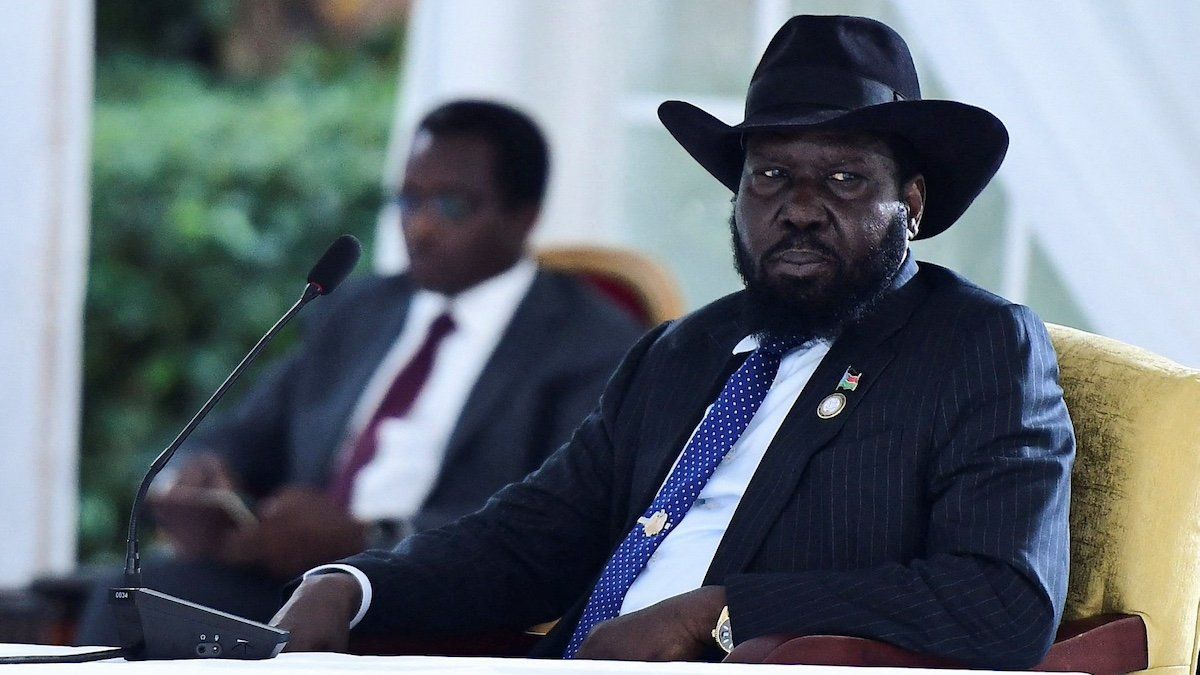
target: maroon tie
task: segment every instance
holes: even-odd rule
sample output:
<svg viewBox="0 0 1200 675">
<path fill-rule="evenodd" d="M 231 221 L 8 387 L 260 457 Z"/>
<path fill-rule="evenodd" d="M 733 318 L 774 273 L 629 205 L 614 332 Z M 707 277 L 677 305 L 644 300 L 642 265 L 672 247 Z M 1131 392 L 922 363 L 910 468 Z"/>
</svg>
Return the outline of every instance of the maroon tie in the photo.
<svg viewBox="0 0 1200 675">
<path fill-rule="evenodd" d="M 404 417 L 409 411 L 429 376 L 439 344 L 456 327 L 453 318 L 447 313 L 443 313 L 432 322 L 424 342 L 396 378 L 381 402 L 373 416 L 356 440 L 349 458 L 341 463 L 330 488 L 330 495 L 336 503 L 348 508 L 353 485 L 359 471 L 372 461 L 377 451 L 378 426 L 386 419 Z"/>
</svg>

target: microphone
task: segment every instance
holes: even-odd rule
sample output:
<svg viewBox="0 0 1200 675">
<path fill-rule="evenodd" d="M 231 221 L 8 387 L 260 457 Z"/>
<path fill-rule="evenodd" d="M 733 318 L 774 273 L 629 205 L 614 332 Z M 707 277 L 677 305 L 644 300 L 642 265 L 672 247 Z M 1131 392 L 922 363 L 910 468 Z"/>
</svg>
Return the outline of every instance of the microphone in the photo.
<svg viewBox="0 0 1200 675">
<path fill-rule="evenodd" d="M 331 293 L 348 275 L 355 265 L 361 254 L 361 244 L 353 235 L 342 235 L 333 242 L 319 260 L 314 264 L 307 277 L 308 284 L 315 286 L 318 294 L 323 295 Z"/>
<path fill-rule="evenodd" d="M 361 253 L 361 243 L 352 235 L 342 235 L 335 240 L 312 268 L 301 296 L 253 347 L 171 443 L 153 462 L 140 484 L 131 509 L 127 540 L 124 587 L 109 589 L 109 602 L 116 614 L 118 634 L 127 660 L 209 658 L 261 659 L 276 656 L 291 636 L 287 631 L 225 613 L 142 587 L 138 540 L 138 521 L 149 486 L 176 451 L 243 372 L 283 327 L 311 300 L 331 292 L 349 275 Z"/>
</svg>

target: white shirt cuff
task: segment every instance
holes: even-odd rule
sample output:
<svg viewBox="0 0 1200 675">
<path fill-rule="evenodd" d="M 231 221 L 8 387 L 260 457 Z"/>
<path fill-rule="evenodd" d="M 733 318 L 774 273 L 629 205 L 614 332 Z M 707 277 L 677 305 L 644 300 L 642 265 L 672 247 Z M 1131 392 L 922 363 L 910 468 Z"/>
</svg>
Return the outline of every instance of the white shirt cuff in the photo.
<svg viewBox="0 0 1200 675">
<path fill-rule="evenodd" d="M 353 629 L 361 620 L 368 611 L 372 597 L 372 588 L 369 580 L 363 572 L 355 567 L 349 565 L 336 563 L 322 565 L 305 572 L 302 578 L 306 579 L 313 575 L 329 572 L 338 572 L 347 573 L 354 577 L 361 587 L 361 599 L 360 606 L 356 614 L 349 623 L 349 628 Z"/>
</svg>

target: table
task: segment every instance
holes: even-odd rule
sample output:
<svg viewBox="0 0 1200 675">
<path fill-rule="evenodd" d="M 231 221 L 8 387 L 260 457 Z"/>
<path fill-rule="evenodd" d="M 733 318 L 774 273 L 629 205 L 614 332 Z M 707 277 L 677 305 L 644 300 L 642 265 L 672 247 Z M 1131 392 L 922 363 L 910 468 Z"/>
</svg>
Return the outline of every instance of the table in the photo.
<svg viewBox="0 0 1200 675">
<path fill-rule="evenodd" d="M 360 656 L 326 653 L 284 653 L 274 659 L 257 661 L 219 660 L 150 661 L 132 662 L 116 659 L 80 664 L 39 664 L 2 666 L 4 675 L 16 672 L 16 668 L 26 668 L 25 672 L 46 675 L 62 672 L 77 674 L 88 670 L 103 675 L 123 673 L 169 673 L 175 675 L 209 674 L 216 672 L 239 673 L 377 673 L 427 675 L 507 675 L 571 673 L 585 673 L 591 675 L 658 675 L 679 673 L 685 675 L 811 675 L 818 673 L 829 675 L 916 675 L 924 673 L 931 675 L 981 675 L 990 671 L 970 671 L 781 665 L 761 665 L 706 663 L 660 663 L 597 661 L 571 661 L 462 657 L 403 656 L 396 657 Z M 14 644 L 0 644 L 0 656 L 52 654 L 102 650 L 98 647 L 80 648 Z"/>
</svg>

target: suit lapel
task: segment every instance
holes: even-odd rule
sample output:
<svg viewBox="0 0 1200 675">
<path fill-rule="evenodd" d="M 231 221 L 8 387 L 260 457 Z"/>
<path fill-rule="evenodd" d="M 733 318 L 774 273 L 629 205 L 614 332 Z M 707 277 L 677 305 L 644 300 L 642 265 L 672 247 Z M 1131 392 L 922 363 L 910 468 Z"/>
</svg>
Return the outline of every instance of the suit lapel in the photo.
<svg viewBox="0 0 1200 675">
<path fill-rule="evenodd" d="M 661 409 L 647 412 L 650 422 L 642 435 L 642 441 L 649 440 L 648 446 L 639 448 L 639 456 L 648 458 L 633 473 L 627 530 L 653 500 L 694 429 L 729 377 L 744 361 L 748 354 L 734 355 L 731 350 L 743 336 L 741 326 L 734 322 L 712 327 L 708 334 L 709 345 L 686 366 L 664 377 L 667 381 L 656 384 L 665 388 Z"/>
<path fill-rule="evenodd" d="M 545 272 L 540 270 L 525 297 L 521 302 L 466 400 L 460 417 L 448 442 L 442 473 L 469 450 L 472 435 L 497 414 L 496 410 L 502 406 L 523 374 L 533 371 L 547 346 L 547 339 L 554 334 L 553 328 L 561 315 L 569 309 Z"/>
<path fill-rule="evenodd" d="M 781 512 L 793 495 L 800 478 L 812 456 L 831 441 L 851 418 L 895 356 L 896 344 L 887 339 L 905 324 L 916 306 L 925 295 L 923 285 L 914 278 L 916 267 L 910 256 L 893 285 L 893 290 L 873 314 L 845 331 L 835 342 L 806 385 L 769 446 L 737 508 L 708 570 L 704 583 L 720 583 L 726 575 L 746 569 Z M 818 406 L 826 397 L 839 392 L 846 398 L 845 407 L 835 416 L 823 420 L 817 413 Z M 863 374 L 854 391 L 839 390 L 838 385 L 848 366 Z"/>
</svg>

